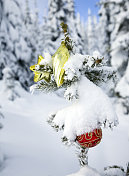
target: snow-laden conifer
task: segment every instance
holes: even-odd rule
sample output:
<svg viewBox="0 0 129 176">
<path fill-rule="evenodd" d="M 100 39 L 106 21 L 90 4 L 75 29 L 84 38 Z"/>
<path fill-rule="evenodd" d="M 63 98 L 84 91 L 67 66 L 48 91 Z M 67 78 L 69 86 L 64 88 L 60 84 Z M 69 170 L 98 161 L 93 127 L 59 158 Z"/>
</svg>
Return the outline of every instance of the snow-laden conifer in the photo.
<svg viewBox="0 0 129 176">
<path fill-rule="evenodd" d="M 76 140 L 77 136 L 93 131 L 94 129 L 98 129 L 102 127 L 108 127 L 112 128 L 118 124 L 118 120 L 108 96 L 104 93 L 105 87 L 110 89 L 110 82 L 115 81 L 115 72 L 112 68 L 107 66 L 103 58 L 97 51 L 93 53 L 93 56 L 89 55 L 84 55 L 73 52 L 74 45 L 72 41 L 69 36 L 67 29 L 67 24 L 61 23 L 62 28 L 64 33 L 64 38 L 60 46 L 52 57 L 48 54 L 45 54 L 45 57 L 40 56 L 38 60 L 38 64 L 33 65 L 29 68 L 35 73 L 34 81 L 38 83 L 33 86 L 32 90 L 54 91 L 63 88 L 65 89 L 64 97 L 72 102 L 71 105 L 50 115 L 48 122 L 54 129 L 59 130 L 63 130 L 62 141 L 66 144 L 76 144 Z M 87 157 L 83 157 L 79 157 L 80 164 L 83 166 L 88 164 Z M 79 148 L 80 154 L 77 156 L 81 156 L 89 151 L 87 149 L 83 151 Z"/>
<path fill-rule="evenodd" d="M 1 89 L 1 95 L 2 93 L 4 97 L 5 95 L 5 100 L 6 98 L 12 101 L 14 101 L 17 97 L 21 97 L 20 96 L 17 91 L 15 87 L 16 85 L 15 76 L 12 70 L 8 67 L 7 67 L 3 69 L 3 85 Z"/>
<path fill-rule="evenodd" d="M 22 26 L 23 18 L 21 8 L 19 2 L 15 0 L 5 0 L 3 4 L 3 16 L 1 24 L 0 33 L 1 49 L 0 54 L 2 69 L 6 67 L 6 66 L 10 67 L 14 74 L 16 80 L 20 80 L 19 81 L 24 88 L 26 88 L 28 85 L 30 81 L 27 80 L 29 75 L 28 76 L 28 71 L 27 67 L 30 56 L 31 51 L 29 47 L 28 48 L 27 43 L 23 34 L 23 24 Z"/>
</svg>

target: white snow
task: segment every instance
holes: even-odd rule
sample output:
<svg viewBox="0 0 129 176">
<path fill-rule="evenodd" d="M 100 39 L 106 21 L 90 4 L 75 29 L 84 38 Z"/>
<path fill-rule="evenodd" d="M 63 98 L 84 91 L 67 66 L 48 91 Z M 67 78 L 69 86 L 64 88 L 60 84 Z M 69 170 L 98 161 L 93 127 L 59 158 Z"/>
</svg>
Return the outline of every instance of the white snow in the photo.
<svg viewBox="0 0 129 176">
<path fill-rule="evenodd" d="M 82 78 L 78 87 L 79 98 L 80 99 L 75 101 L 72 105 L 57 112 L 57 113 L 54 119 L 54 123 L 61 128 L 63 125 L 64 127 L 63 136 L 65 136 L 70 140 L 74 140 L 77 136 L 93 130 L 94 129 L 99 128 L 106 120 L 106 124 L 107 128 L 110 124 L 112 127 L 117 125 L 118 121 L 116 114 L 110 101 L 106 94 L 98 87 L 86 78 Z"/>
<path fill-rule="evenodd" d="M 102 176 L 102 175 L 98 173 L 98 171 L 90 167 L 86 166 L 82 168 L 81 167 L 80 171 L 74 174 L 66 175 L 69 176 Z"/>
<path fill-rule="evenodd" d="M 52 67 L 52 58 L 50 54 L 46 52 L 44 52 L 44 59 L 40 61 L 42 62 L 38 63 L 41 65 L 50 65 L 48 66 Z"/>
<path fill-rule="evenodd" d="M 103 168 L 112 165 L 118 165 L 123 166 L 126 170 L 126 165 L 129 160 L 129 144 L 128 133 L 129 125 L 128 116 L 124 116 L 120 110 L 120 105 L 116 108 L 119 119 L 119 125 L 112 131 L 109 129 L 103 129 L 103 139 L 99 145 L 89 150 L 89 164 L 92 168 L 88 167 L 85 169 L 79 169 L 79 164 L 76 156 L 74 147 L 68 148 L 61 143 L 61 133 L 57 133 L 48 125 L 46 121 L 50 112 L 56 111 L 69 105 L 65 100 L 52 94 L 46 94 L 33 95 L 29 94 L 24 91 L 19 87 L 19 93 L 21 96 L 21 98 L 17 98 L 14 102 L 8 100 L 0 95 L 0 104 L 2 104 L 2 112 L 5 116 L 4 120 L 3 118 L 4 128 L 0 132 L 0 146 L 2 153 L 1 157 L 4 161 L 2 166 L 0 169 L 0 176 L 64 176 L 74 173 L 78 176 L 77 174 L 81 174 L 81 176 L 88 172 L 92 174 L 97 170 L 103 173 Z M 0 82 L 0 87 L 2 86 L 2 82 Z"/>
<path fill-rule="evenodd" d="M 46 121 L 48 117 L 49 112 L 64 107 L 65 101 L 62 99 L 54 95 L 46 95 L 42 94 L 38 95 L 32 95 L 27 93 L 19 88 L 19 94 L 23 97 L 18 99 L 17 98 L 14 102 L 6 100 L 1 94 L 0 99 L 0 105 L 2 102 L 2 111 L 5 116 L 4 123 L 4 128 L 0 132 L 0 144 L 1 150 L 4 155 L 5 159 L 3 165 L 2 170 L 0 170 L 0 175 L 3 176 L 44 176 L 48 175 L 51 176 L 57 176 L 64 175 L 64 176 L 70 172 L 79 170 L 78 162 L 74 154 L 74 150 L 66 147 L 62 144 L 59 133 L 58 136 L 53 129 L 48 125 Z M 2 154 L 1 157 L 2 160 Z"/>
<path fill-rule="evenodd" d="M 69 73 L 73 72 L 73 76 L 74 76 L 75 72 L 77 74 L 79 74 L 78 70 L 82 68 L 83 62 L 85 60 L 86 56 L 84 55 L 83 55 L 76 53 L 75 55 L 71 55 L 67 62 L 66 62 L 64 66 L 65 72 L 68 76 L 68 79 L 71 80 L 72 80 L 73 77 L 71 77 L 71 74 Z M 93 62 L 92 59 L 87 60 L 90 62 L 92 62 L 91 64 L 92 66 Z M 90 63 L 86 64 L 89 65 L 90 65 Z"/>
<path fill-rule="evenodd" d="M 104 172 L 104 176 L 126 176 L 124 172 L 120 169 L 118 168 L 110 168 L 109 170 L 105 170 Z"/>
<path fill-rule="evenodd" d="M 126 77 L 122 77 L 122 78 L 117 85 L 117 86 L 115 90 L 117 92 L 119 92 L 122 97 L 126 97 L 129 96 L 129 85 L 126 79 Z"/>
<path fill-rule="evenodd" d="M 84 61 L 86 62 L 86 66 L 89 68 L 91 68 L 91 67 L 94 63 L 94 59 L 96 59 L 91 56 L 87 55 L 83 55 L 76 53 L 75 55 L 71 55 L 67 62 L 66 62 L 64 66 L 65 72 L 66 75 L 64 79 L 72 80 L 75 75 L 78 77 L 82 76 L 81 75 L 80 71 L 83 67 L 83 63 Z M 95 54 L 94 56 L 96 57 Z"/>
</svg>

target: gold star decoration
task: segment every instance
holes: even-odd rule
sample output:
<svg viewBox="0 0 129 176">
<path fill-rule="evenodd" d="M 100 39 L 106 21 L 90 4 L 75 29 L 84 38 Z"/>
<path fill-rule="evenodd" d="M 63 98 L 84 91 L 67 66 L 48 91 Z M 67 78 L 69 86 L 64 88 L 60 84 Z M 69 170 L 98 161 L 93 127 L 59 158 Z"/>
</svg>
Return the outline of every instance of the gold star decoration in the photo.
<svg viewBox="0 0 129 176">
<path fill-rule="evenodd" d="M 34 65 L 30 66 L 30 70 L 32 70 L 33 71 L 35 75 L 34 76 L 34 82 L 39 82 L 39 81 L 44 79 L 46 82 L 50 82 L 50 73 L 48 72 L 46 72 L 40 69 L 41 67 L 40 63 L 44 58 L 41 56 L 39 56 L 38 59 L 38 63 Z"/>
</svg>

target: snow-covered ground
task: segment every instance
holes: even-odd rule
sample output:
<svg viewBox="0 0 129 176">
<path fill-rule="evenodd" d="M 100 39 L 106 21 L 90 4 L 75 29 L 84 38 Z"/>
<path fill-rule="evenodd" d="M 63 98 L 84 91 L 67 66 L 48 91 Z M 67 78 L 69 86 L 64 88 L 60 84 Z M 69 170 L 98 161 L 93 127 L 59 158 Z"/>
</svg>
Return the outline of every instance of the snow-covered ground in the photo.
<svg viewBox="0 0 129 176">
<path fill-rule="evenodd" d="M 81 170 L 75 153 L 75 148 L 73 147 L 68 148 L 61 143 L 61 132 L 57 133 L 52 129 L 46 121 L 49 113 L 57 110 L 68 105 L 68 101 L 67 103 L 66 100 L 55 95 L 42 93 L 38 95 L 32 95 L 23 91 L 24 90 L 19 90 L 22 97 L 17 99 L 13 102 L 6 99 L 6 93 L 0 94 L 0 104 L 2 107 L 2 112 L 5 117 L 3 121 L 4 128 L 0 132 L 0 146 L 1 150 L 4 155 L 4 161 L 2 166 L 0 169 L 0 176 L 65 176 L 71 174 L 76 173 L 80 170 L 78 176 L 82 175 L 85 176 L 89 169 L 91 173 L 95 172 L 89 168 L 85 171 Z M 119 105 L 117 105 L 116 108 L 119 119 L 119 125 L 112 130 L 108 129 L 103 129 L 103 138 L 101 143 L 97 146 L 89 150 L 89 166 L 93 168 L 102 173 L 104 168 L 105 167 L 115 165 L 123 166 L 126 170 L 126 165 L 129 160 L 129 138 L 128 134 L 129 130 L 129 116 L 124 116 L 121 109 Z"/>
</svg>

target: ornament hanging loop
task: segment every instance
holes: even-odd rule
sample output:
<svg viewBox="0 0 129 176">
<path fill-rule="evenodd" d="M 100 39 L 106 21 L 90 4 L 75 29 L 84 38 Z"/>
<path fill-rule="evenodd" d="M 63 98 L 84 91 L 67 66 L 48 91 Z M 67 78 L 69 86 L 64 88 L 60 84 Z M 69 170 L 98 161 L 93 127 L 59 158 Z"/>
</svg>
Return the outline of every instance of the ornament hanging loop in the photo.
<svg viewBox="0 0 129 176">
<path fill-rule="evenodd" d="M 78 145 L 77 148 L 78 150 L 76 152 L 80 166 L 80 167 L 84 167 L 84 166 L 88 165 L 88 150 L 90 149 L 86 148 L 83 148 Z"/>
</svg>

